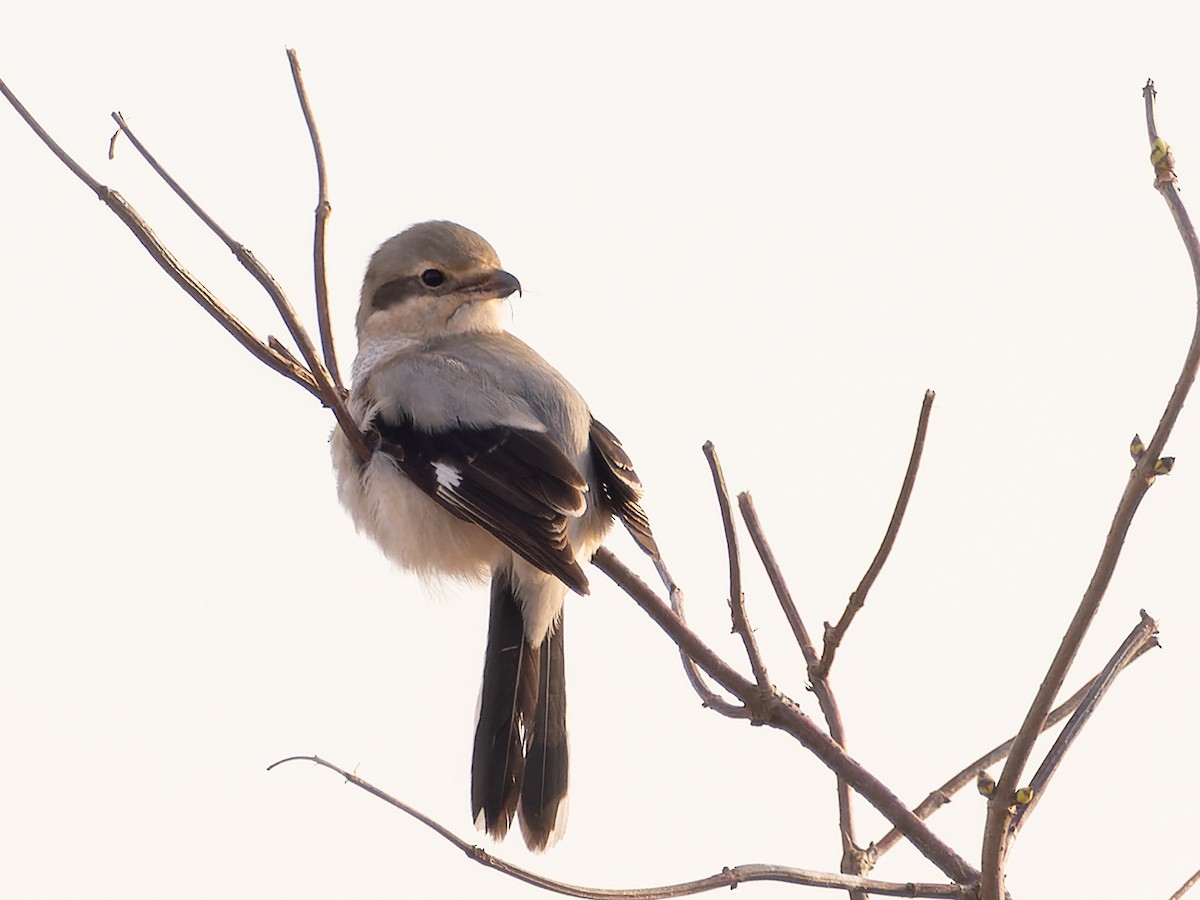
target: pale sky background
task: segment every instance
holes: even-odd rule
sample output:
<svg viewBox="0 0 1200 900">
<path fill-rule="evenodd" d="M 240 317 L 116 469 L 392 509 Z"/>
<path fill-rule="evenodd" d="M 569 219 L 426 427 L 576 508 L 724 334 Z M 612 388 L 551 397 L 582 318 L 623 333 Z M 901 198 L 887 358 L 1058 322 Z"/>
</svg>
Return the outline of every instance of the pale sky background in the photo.
<svg viewBox="0 0 1200 900">
<path fill-rule="evenodd" d="M 926 457 L 903 536 L 834 668 L 852 753 L 911 803 L 1016 729 L 1089 577 L 1129 469 L 1128 440 L 1152 432 L 1180 367 L 1196 307 L 1191 272 L 1167 209 L 1152 188 L 1140 90 L 1148 75 L 1160 86 L 1160 129 L 1175 148 L 1185 196 L 1200 215 L 1200 11 L 1194 3 L 1088 4 L 655 3 L 158 4 L 114 0 L 101 4 L 9 2 L 0 34 L 0 74 L 76 158 L 143 212 L 189 267 L 261 333 L 284 333 L 264 296 L 123 143 L 105 159 L 115 108 L 217 219 L 268 264 L 307 313 L 314 173 L 283 50 L 298 49 L 324 137 L 334 198 L 328 258 L 342 362 L 350 366 L 359 275 L 376 244 L 414 221 L 450 217 L 483 233 L 527 289 L 511 306 L 513 330 L 563 370 L 635 457 L 660 543 L 689 596 L 695 627 L 746 669 L 727 622 L 723 541 L 700 444 L 715 440 L 734 490 L 751 490 L 811 628 L 837 616 L 879 543 L 902 475 L 924 389 L 938 391 Z M 467 771 L 486 617 L 483 588 L 430 589 L 391 568 L 338 508 L 327 453 L 330 414 L 246 354 L 170 283 L 121 224 L 57 163 L 7 107 L 0 108 L 5 414 L 0 633 L 0 896 L 16 898 L 260 898 L 531 897 L 538 892 L 474 865 L 418 824 L 311 764 L 264 770 L 284 755 L 318 753 L 366 777 L 471 839 Z M 790 739 L 703 711 L 681 675 L 673 644 L 597 572 L 592 597 L 572 600 L 566 617 L 573 758 L 570 829 L 553 852 L 533 859 L 515 839 L 490 849 L 562 880 L 611 887 L 662 884 L 753 861 L 837 869 L 836 808 L 831 774 Z M 1197 685 L 1200 681 L 1200 398 L 1193 397 L 1167 450 L 1180 461 L 1144 501 L 1120 567 L 1066 690 L 1094 673 L 1146 609 L 1161 621 L 1163 645 L 1119 680 L 1020 837 L 1008 871 L 1015 897 L 1167 898 L 1200 864 Z M 815 714 L 798 655 L 757 566 L 748 561 L 748 601 L 777 684 Z M 930 821 L 965 857 L 977 861 L 984 802 L 971 790 Z M 874 874 L 893 880 L 936 880 L 939 874 L 913 851 L 889 853 Z M 747 896 L 835 896 L 812 890 L 752 884 Z M 860 840 L 882 836 L 880 818 L 859 802 Z M 610 546 L 649 575 L 629 540 L 617 535 Z"/>
</svg>

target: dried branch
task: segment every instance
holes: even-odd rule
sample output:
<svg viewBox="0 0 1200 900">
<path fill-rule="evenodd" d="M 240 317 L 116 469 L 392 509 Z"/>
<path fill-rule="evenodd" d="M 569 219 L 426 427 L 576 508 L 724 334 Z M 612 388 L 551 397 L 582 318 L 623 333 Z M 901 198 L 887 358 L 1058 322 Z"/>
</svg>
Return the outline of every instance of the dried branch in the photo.
<svg viewBox="0 0 1200 900">
<path fill-rule="evenodd" d="M 927 389 L 923 402 L 909 462 L 898 498 L 885 535 L 875 556 L 855 591 L 851 594 L 846 607 L 836 625 L 832 626 L 826 623 L 823 654 L 817 668 L 821 678 L 827 675 L 832 665 L 837 650 L 854 617 L 864 604 L 868 593 L 887 560 L 898 534 L 914 485 L 921 458 L 935 393 Z"/>
<path fill-rule="evenodd" d="M 746 707 L 728 700 L 718 694 L 709 686 L 694 660 L 680 646 L 679 651 L 685 674 L 704 706 L 730 718 L 751 718 L 751 711 Z M 660 555 L 653 561 L 669 597 L 671 610 L 686 628 L 685 599 L 682 590 L 669 573 Z"/>
<path fill-rule="evenodd" d="M 240 344 L 266 365 L 298 384 L 318 399 L 323 399 L 320 390 L 311 373 L 277 352 L 261 340 L 231 312 L 220 301 L 208 288 L 191 274 L 165 246 L 138 212 L 117 192 L 98 182 L 55 142 L 1 80 L 0 91 L 31 129 L 66 167 L 95 194 L 124 223 L 163 270 Z"/>
<path fill-rule="evenodd" d="M 1090 582 L 1020 728 L 989 805 L 982 848 L 982 900 L 1001 900 L 1004 895 L 1004 869 L 1011 843 L 1014 809 L 1010 803 L 1025 769 L 1038 734 L 1106 592 L 1134 516 L 1141 501 L 1159 473 L 1161 455 L 1200 366 L 1200 242 L 1177 189 L 1171 151 L 1159 137 L 1154 118 L 1154 84 L 1148 81 L 1143 92 L 1155 177 L 1154 186 L 1166 200 L 1191 262 L 1198 300 L 1197 315 L 1189 348 L 1176 384 L 1152 438 L 1131 471 Z"/>
<path fill-rule="evenodd" d="M 1193 874 L 1168 900 L 1179 900 L 1194 886 L 1200 882 L 1200 870 Z"/>
<path fill-rule="evenodd" d="M 747 616 L 741 582 L 740 556 L 735 526 L 729 496 L 718 456 L 712 441 L 707 441 L 702 448 L 712 474 L 726 540 L 730 585 L 730 606 L 733 631 L 741 637 L 761 694 L 768 695 L 772 688 L 763 658 Z"/>
<path fill-rule="evenodd" d="M 288 49 L 287 55 L 294 84 L 312 143 L 318 178 L 318 200 L 315 213 L 313 252 L 315 306 L 324 363 L 334 385 L 340 390 L 344 389 L 338 366 L 331 324 L 325 258 L 325 241 L 327 224 L 332 208 L 329 198 L 325 160 L 314 115 L 303 82 L 298 56 L 294 50 Z"/>
<path fill-rule="evenodd" d="M 557 881 L 505 861 L 462 839 L 434 820 L 354 774 L 317 756 L 294 756 L 268 765 L 268 771 L 286 762 L 309 761 L 338 773 L 348 782 L 394 806 L 433 830 L 477 863 L 525 883 L 560 894 L 592 900 L 654 900 L 695 895 L 717 889 L 731 889 L 744 882 L 765 881 L 838 889 L 852 889 L 889 896 L 924 898 L 962 898 L 967 896 L 968 889 L 956 884 L 926 884 L 885 882 L 781 866 L 754 864 L 723 868 L 720 873 L 691 881 L 650 888 L 616 889 L 593 888 Z"/>
<path fill-rule="evenodd" d="M 251 250 L 231 237 L 182 187 L 165 169 L 135 135 L 119 112 L 115 112 L 111 115 L 137 151 L 172 190 L 213 233 L 227 246 L 242 265 L 268 294 L 297 345 L 312 377 L 316 383 L 323 403 L 333 411 L 340 426 L 361 459 L 365 461 L 370 457 L 370 452 L 357 425 L 345 404 L 343 390 L 334 384 L 331 376 L 317 356 L 313 343 L 282 288 L 272 274 L 257 259 Z"/>
<path fill-rule="evenodd" d="M 929 794 L 914 810 L 914 814 L 924 820 L 949 802 L 952 796 L 964 787 L 975 782 L 977 773 L 994 765 L 1007 756 L 1014 742 L 1013 738 L 1000 744 L 966 766 L 941 786 Z M 1084 701 L 1091 689 L 1102 676 L 1102 671 L 1082 685 L 1071 697 L 1053 710 L 1047 717 L 1042 730 L 1048 730 L 1075 712 Z M 880 857 L 892 848 L 904 836 L 894 828 L 872 845 Z M 1123 663 L 1122 670 L 1157 645 L 1147 642 Z"/>
<path fill-rule="evenodd" d="M 928 859 L 955 882 L 965 885 L 975 883 L 980 874 L 939 838 L 904 805 L 879 779 L 850 757 L 789 698 L 774 688 L 765 702 L 761 701 L 757 684 L 743 677 L 691 631 L 653 591 L 606 548 L 601 547 L 591 561 L 624 591 L 706 672 L 725 689 L 749 706 L 761 703 L 763 716 L 761 723 L 785 732 L 795 738 L 838 776 L 843 778 L 890 822 Z"/>
<path fill-rule="evenodd" d="M 1060 765 L 1067 751 L 1097 708 L 1099 703 L 1120 672 L 1144 649 L 1157 645 L 1157 622 L 1142 609 L 1140 613 L 1141 621 L 1134 628 L 1098 676 L 1093 680 L 1080 705 L 1058 736 L 1030 783 L 1031 796 L 1028 802 L 1019 806 L 1011 826 L 1014 833 L 1019 831 L 1045 793 L 1048 784 Z"/>
<path fill-rule="evenodd" d="M 739 494 L 739 507 L 746 526 L 806 663 L 812 689 L 827 724 L 830 736 L 843 750 L 847 749 L 843 720 L 827 675 L 818 675 L 818 658 L 807 629 L 793 600 L 777 560 L 768 542 L 749 493 Z M 842 854 L 840 869 L 844 874 L 865 875 L 874 865 L 877 855 L 875 848 L 864 849 L 857 844 L 849 784 L 839 776 L 836 781 Z M 853 900 L 863 900 L 856 894 L 852 894 Z"/>
</svg>

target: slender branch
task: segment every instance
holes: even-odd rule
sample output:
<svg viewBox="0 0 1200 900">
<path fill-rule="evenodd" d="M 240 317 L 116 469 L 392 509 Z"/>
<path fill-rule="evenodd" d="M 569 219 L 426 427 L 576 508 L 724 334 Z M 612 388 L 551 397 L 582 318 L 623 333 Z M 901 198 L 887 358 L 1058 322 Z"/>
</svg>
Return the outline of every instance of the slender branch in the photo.
<svg viewBox="0 0 1200 900">
<path fill-rule="evenodd" d="M 836 625 L 832 626 L 826 625 L 823 654 L 817 668 L 820 676 L 827 675 L 832 665 L 837 649 L 857 612 L 861 609 L 874 582 L 885 564 L 897 537 L 917 476 L 935 394 L 933 390 L 927 390 L 924 397 L 910 458 L 903 482 L 885 535 L 875 556 L 855 591 L 851 594 L 846 607 Z"/>
<path fill-rule="evenodd" d="M 761 707 L 766 714 L 760 723 L 780 730 L 794 737 L 837 775 L 844 778 L 928 859 L 956 883 L 968 885 L 978 880 L 980 874 L 922 823 L 894 793 L 859 763 L 851 758 L 790 699 L 777 690 L 773 690 Z M 707 673 L 733 695 L 748 705 L 761 703 L 758 686 L 738 673 L 691 631 L 653 591 L 606 548 L 601 547 L 591 562 L 615 582 Z"/>
<path fill-rule="evenodd" d="M 741 637 L 761 694 L 769 694 L 772 688 L 767 670 L 747 615 L 741 581 L 740 553 L 730 501 L 720 462 L 712 441 L 703 444 L 703 452 L 709 464 L 719 505 L 726 541 L 729 571 L 730 591 L 730 605 L 733 630 Z"/>
<path fill-rule="evenodd" d="M 704 706 L 730 718 L 751 718 L 751 712 L 747 707 L 732 702 L 719 695 L 708 685 L 694 660 L 680 646 L 679 651 L 685 674 Z M 668 571 L 660 555 L 654 561 L 655 567 L 666 589 L 672 611 L 686 627 L 685 599 L 682 591 Z"/>
<path fill-rule="evenodd" d="M 1143 648 L 1157 645 L 1157 623 L 1143 609 L 1140 613 L 1141 621 L 1130 633 L 1099 675 L 1094 679 L 1079 707 L 1064 726 L 1030 783 L 1031 797 L 1028 803 L 1019 806 L 1011 827 L 1017 833 L 1044 795 L 1049 782 L 1056 772 L 1067 752 L 1118 675 Z"/>
<path fill-rule="evenodd" d="M 313 252 L 315 306 L 324 363 L 334 385 L 340 390 L 344 388 L 337 361 L 330 316 L 325 256 L 325 247 L 327 224 L 332 208 L 329 198 L 326 165 L 314 114 L 304 85 L 297 53 L 289 48 L 287 55 L 294 84 L 312 144 L 317 172 L 318 188 L 318 200 L 315 213 Z"/>
<path fill-rule="evenodd" d="M 139 153 L 151 167 L 189 208 L 231 251 L 242 265 L 268 294 L 288 329 L 319 389 L 322 402 L 331 409 L 358 456 L 365 461 L 370 458 L 370 451 L 353 417 L 346 406 L 341 388 L 334 385 L 328 372 L 318 357 L 312 341 L 283 290 L 274 277 L 247 247 L 236 241 L 196 202 L 153 156 L 132 131 L 120 113 L 112 113 L 113 118 Z"/>
<path fill-rule="evenodd" d="M 1160 457 L 1200 366 L 1200 243 L 1176 187 L 1172 156 L 1158 134 L 1154 118 L 1154 86 L 1149 81 L 1143 91 L 1155 176 L 1154 185 L 1167 202 L 1191 262 L 1198 300 L 1197 315 L 1189 348 L 1178 379 L 1153 436 L 1131 471 L 1091 580 L 1023 722 L 989 804 L 982 847 L 982 900 L 1002 900 L 1006 858 L 1011 845 L 1013 808 L 1010 803 L 1030 757 L 1037 736 L 1107 590 L 1127 534 L 1141 501 L 1154 481 Z"/>
<path fill-rule="evenodd" d="M 551 879 L 503 860 L 462 839 L 436 821 L 356 775 L 317 756 L 295 756 L 272 763 L 268 771 L 286 762 L 309 761 L 338 773 L 348 782 L 399 809 L 434 831 L 477 863 L 525 883 L 560 894 L 592 900 L 656 900 L 694 895 L 718 889 L 732 889 L 745 882 L 766 881 L 836 889 L 854 889 L 887 896 L 930 898 L 964 898 L 968 889 L 955 884 L 926 884 L 885 882 L 783 866 L 752 864 L 725 868 L 719 873 L 691 881 L 649 888 L 609 889 L 580 886 Z"/>
<path fill-rule="evenodd" d="M 977 773 L 992 766 L 1007 756 L 1016 738 L 1010 738 L 970 763 L 938 788 L 930 793 L 914 810 L 914 814 L 923 820 L 950 802 L 952 796 L 964 787 L 975 782 Z M 1051 712 L 1044 723 L 1043 732 L 1050 729 L 1074 713 L 1084 701 L 1092 687 L 1101 678 L 1102 672 L 1094 676 L 1077 690 L 1074 694 Z M 892 848 L 904 836 L 894 828 L 872 845 L 880 857 Z M 1138 659 L 1158 644 L 1145 643 L 1124 663 L 1122 669 Z"/>
<path fill-rule="evenodd" d="M 282 356 L 260 339 L 213 295 L 207 287 L 188 271 L 161 241 L 141 215 L 120 194 L 97 181 L 55 142 L 4 83 L 0 80 L 0 91 L 32 130 L 65 166 L 99 198 L 131 231 L 158 265 L 194 300 L 247 350 L 270 368 L 295 382 L 320 400 L 322 395 L 312 375 L 293 361 Z"/>
<path fill-rule="evenodd" d="M 108 188 L 102 185 L 68 154 L 62 148 L 45 130 L 0 78 L 0 91 L 35 134 L 68 169 L 81 181 L 85 184 L 104 202 L 106 193 L 111 193 Z"/>
<path fill-rule="evenodd" d="M 813 692 L 827 724 L 830 736 L 843 750 L 847 749 L 844 726 L 835 696 L 827 676 L 818 676 L 818 658 L 810 636 L 788 588 L 781 569 L 768 542 L 749 493 L 743 491 L 738 498 L 740 511 L 759 556 L 806 663 Z M 839 776 L 836 782 L 842 852 L 841 871 L 846 874 L 863 875 L 873 867 L 877 854 L 873 847 L 865 850 L 857 844 L 849 784 Z M 863 900 L 855 893 L 852 900 Z"/>
<path fill-rule="evenodd" d="M 1193 874 L 1168 900 L 1179 900 L 1194 886 L 1200 882 L 1200 870 Z"/>
</svg>

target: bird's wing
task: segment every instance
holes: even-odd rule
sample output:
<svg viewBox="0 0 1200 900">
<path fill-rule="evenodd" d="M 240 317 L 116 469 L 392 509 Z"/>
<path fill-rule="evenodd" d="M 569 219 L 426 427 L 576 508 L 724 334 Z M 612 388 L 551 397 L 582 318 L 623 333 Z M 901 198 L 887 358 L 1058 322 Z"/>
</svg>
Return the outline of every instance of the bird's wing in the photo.
<svg viewBox="0 0 1200 900">
<path fill-rule="evenodd" d="M 567 536 L 567 520 L 584 514 L 588 484 L 573 462 L 546 432 L 501 424 L 488 427 L 457 426 L 439 430 L 421 429 L 405 416 L 393 422 L 377 415 L 366 431 L 377 435 L 376 451 L 388 454 L 407 478 L 452 514 L 480 526 L 537 568 L 555 576 L 578 593 L 588 593 L 588 584 Z"/>
<path fill-rule="evenodd" d="M 659 552 L 651 530 L 648 518 L 640 503 L 643 492 L 642 484 L 632 466 L 631 460 L 614 434 L 600 422 L 592 417 L 590 428 L 590 443 L 594 469 L 605 500 L 612 514 L 619 518 L 641 549 L 653 558 L 658 559 Z"/>
</svg>

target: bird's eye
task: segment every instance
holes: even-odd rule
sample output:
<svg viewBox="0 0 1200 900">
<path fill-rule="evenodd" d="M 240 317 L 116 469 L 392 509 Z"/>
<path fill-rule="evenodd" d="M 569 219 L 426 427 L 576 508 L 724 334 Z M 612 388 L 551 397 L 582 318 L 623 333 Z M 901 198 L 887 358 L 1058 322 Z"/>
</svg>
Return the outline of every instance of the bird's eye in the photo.
<svg viewBox="0 0 1200 900">
<path fill-rule="evenodd" d="M 443 272 L 437 269 L 430 268 L 421 273 L 420 278 L 423 284 L 429 287 L 437 287 L 443 284 L 445 280 L 445 276 Z"/>
</svg>

